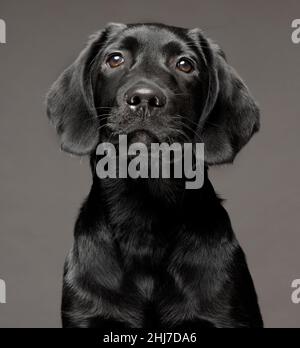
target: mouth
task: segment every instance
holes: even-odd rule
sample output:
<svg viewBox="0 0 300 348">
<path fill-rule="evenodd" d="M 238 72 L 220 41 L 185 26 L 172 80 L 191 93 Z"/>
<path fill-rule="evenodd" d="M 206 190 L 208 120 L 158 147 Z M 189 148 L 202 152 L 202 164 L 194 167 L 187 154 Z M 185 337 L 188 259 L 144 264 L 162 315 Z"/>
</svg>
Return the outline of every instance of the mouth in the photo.
<svg viewBox="0 0 300 348">
<path fill-rule="evenodd" d="M 128 144 L 130 145 L 136 143 L 141 143 L 147 146 L 148 147 L 150 147 L 152 143 L 160 143 L 160 141 L 158 137 L 152 132 L 148 130 L 144 129 L 138 129 L 131 132 L 127 135 L 128 137 Z"/>
<path fill-rule="evenodd" d="M 118 147 L 119 138 L 120 134 L 126 136 L 128 145 L 135 143 L 145 144 L 148 148 L 152 143 L 159 144 L 165 143 L 169 144 L 186 142 L 190 137 L 185 128 L 184 127 L 184 123 L 175 116 L 173 117 L 170 113 L 165 115 L 153 115 L 147 118 L 142 115 L 135 113 L 127 113 L 122 110 L 116 109 L 110 115 L 103 124 L 100 136 L 101 140 L 109 142 Z"/>
<path fill-rule="evenodd" d="M 162 141 L 159 136 L 152 131 L 148 129 L 144 128 L 136 128 L 138 129 L 125 130 L 127 129 L 112 132 L 108 132 L 106 135 L 107 140 L 114 145 L 117 146 L 119 145 L 119 137 L 122 136 L 126 136 L 127 138 L 127 143 L 129 147 L 131 144 L 140 143 L 145 145 L 148 147 L 150 147 L 152 143 L 161 143 Z"/>
</svg>

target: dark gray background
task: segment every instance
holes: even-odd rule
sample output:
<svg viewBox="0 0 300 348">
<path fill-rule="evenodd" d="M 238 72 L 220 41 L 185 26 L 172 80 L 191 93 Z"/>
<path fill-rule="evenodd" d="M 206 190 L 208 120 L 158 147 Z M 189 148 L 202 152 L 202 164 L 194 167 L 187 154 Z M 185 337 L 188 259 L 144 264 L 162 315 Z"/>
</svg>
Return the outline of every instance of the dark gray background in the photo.
<svg viewBox="0 0 300 348">
<path fill-rule="evenodd" d="M 0 224 L 0 277 L 7 282 L 7 305 L 0 305 L 0 327 L 60 327 L 59 315 L 62 269 L 65 256 L 72 243 L 72 230 L 77 211 L 90 186 L 90 178 L 87 159 L 72 158 L 60 152 L 53 130 L 49 126 L 45 116 L 44 97 L 48 88 L 64 67 L 71 63 L 84 44 L 88 35 L 110 22 L 158 21 L 185 27 L 201 27 L 224 48 L 232 64 L 244 78 L 259 102 L 262 110 L 262 130 L 238 157 L 234 165 L 215 168 L 210 173 L 217 191 L 227 200 L 225 205 L 229 212 L 237 235 L 247 254 L 267 327 L 300 327 L 300 306 L 291 303 L 291 281 L 300 277 L 299 232 L 300 202 L 299 177 L 300 172 L 299 149 L 299 136 L 300 46 L 291 42 L 291 21 L 300 17 L 300 0 L 270 1 L 171 0 L 131 1 L 127 0 L 69 1 L 48 0 L 36 1 L 0 0 L 0 17 L 7 22 L 7 44 L 0 46 Z"/>
</svg>

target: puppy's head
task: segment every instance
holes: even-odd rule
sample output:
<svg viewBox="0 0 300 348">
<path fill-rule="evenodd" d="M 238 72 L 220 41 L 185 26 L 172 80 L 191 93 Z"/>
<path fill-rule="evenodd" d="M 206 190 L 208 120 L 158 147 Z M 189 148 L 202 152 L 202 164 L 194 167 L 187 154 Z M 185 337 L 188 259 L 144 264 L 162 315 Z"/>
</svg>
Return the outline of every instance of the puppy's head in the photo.
<svg viewBox="0 0 300 348">
<path fill-rule="evenodd" d="M 47 97 L 48 115 L 60 136 L 63 149 L 74 154 L 83 155 L 91 153 L 101 141 L 112 140 L 120 134 L 127 134 L 133 142 L 205 142 L 207 164 L 216 164 L 230 162 L 259 128 L 259 110 L 248 89 L 236 72 L 227 62 L 224 54 L 218 46 L 205 37 L 199 29 L 190 30 L 155 24 L 136 24 L 132 25 L 110 24 L 103 30 L 94 35 L 74 63 L 66 69 L 52 87 Z"/>
</svg>

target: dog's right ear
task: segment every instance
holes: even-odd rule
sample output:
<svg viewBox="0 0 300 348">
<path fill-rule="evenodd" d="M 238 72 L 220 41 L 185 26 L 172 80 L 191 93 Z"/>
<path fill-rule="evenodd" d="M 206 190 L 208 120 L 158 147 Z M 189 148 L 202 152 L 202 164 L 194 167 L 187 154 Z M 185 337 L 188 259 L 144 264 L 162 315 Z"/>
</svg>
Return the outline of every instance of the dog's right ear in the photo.
<svg viewBox="0 0 300 348">
<path fill-rule="evenodd" d="M 67 152 L 78 155 L 84 155 L 88 154 L 97 146 L 99 138 L 99 126 L 94 101 L 91 72 L 96 57 L 104 46 L 106 42 L 111 36 L 119 31 L 123 30 L 126 26 L 122 24 L 111 23 L 103 30 L 98 32 L 91 37 L 86 47 L 72 65 L 65 70 L 51 88 L 46 98 L 48 117 L 56 129 L 61 141 L 61 148 Z"/>
</svg>

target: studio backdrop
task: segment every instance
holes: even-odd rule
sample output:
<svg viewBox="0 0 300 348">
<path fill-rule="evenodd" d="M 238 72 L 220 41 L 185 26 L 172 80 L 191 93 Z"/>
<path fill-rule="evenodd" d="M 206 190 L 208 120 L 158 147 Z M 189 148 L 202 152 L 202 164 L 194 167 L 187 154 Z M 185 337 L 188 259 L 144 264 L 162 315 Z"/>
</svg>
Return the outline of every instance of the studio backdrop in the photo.
<svg viewBox="0 0 300 348">
<path fill-rule="evenodd" d="M 254 282 L 262 315 L 266 328 L 300 327 L 300 230 L 299 226 L 300 194 L 299 180 L 300 172 L 299 138 L 300 120 L 300 4 L 298 0 L 275 1 L 199 0 L 125 1 L 93 0 L 84 1 L 30 0 L 26 1 L 0 0 L 0 156 L 0 327 L 32 328 L 41 327 L 61 327 L 61 300 L 64 261 L 73 244 L 73 228 L 81 204 L 90 190 L 92 179 L 88 157 L 71 155 L 60 150 L 60 142 L 49 122 L 46 112 L 46 96 L 52 83 L 76 58 L 85 45 L 89 36 L 105 27 L 109 22 L 126 23 L 159 23 L 192 29 L 199 28 L 211 39 L 219 44 L 226 53 L 227 60 L 239 73 L 246 82 L 260 109 L 260 129 L 232 163 L 210 166 L 209 177 L 230 216 L 233 229 L 247 257 L 248 266 Z M 114 57 L 114 65 L 121 57 Z M 189 69 L 183 60 L 183 69 Z"/>
</svg>

